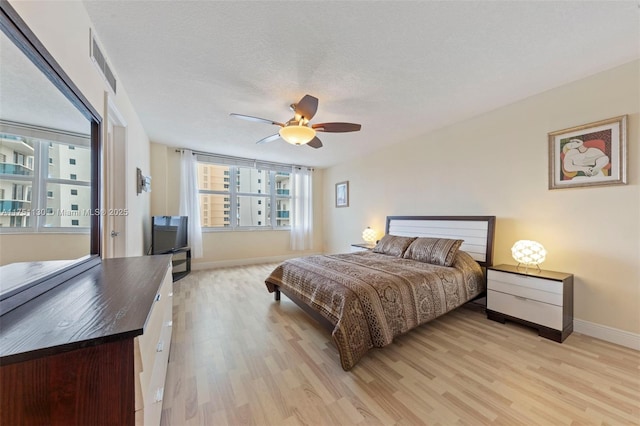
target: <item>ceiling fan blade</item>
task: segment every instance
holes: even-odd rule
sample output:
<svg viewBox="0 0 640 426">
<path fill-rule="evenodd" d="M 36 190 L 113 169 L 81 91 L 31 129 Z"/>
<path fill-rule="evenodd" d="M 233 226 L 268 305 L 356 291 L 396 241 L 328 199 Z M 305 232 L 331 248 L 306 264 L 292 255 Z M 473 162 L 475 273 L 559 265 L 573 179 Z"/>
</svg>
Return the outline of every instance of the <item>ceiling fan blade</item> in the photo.
<svg viewBox="0 0 640 426">
<path fill-rule="evenodd" d="M 361 130 L 361 124 L 338 122 L 332 122 L 330 123 L 321 123 L 312 125 L 312 128 L 318 131 L 325 132 L 350 132 L 357 131 Z"/>
<path fill-rule="evenodd" d="M 250 121 L 258 122 L 276 125 L 284 128 L 284 124 L 270 120 L 257 117 L 234 113 L 229 114 L 234 117 Z"/>
<path fill-rule="evenodd" d="M 295 105 L 295 114 L 303 117 L 307 120 L 311 120 L 311 119 L 315 114 L 317 110 L 318 106 L 318 99 L 312 96 L 307 94 Z"/>
<path fill-rule="evenodd" d="M 321 148 L 323 145 L 319 138 L 318 137 L 314 137 L 311 141 L 306 144 L 310 146 L 313 148 Z"/>
<path fill-rule="evenodd" d="M 264 138 L 256 142 L 256 144 L 261 144 L 271 142 L 276 140 L 280 138 L 280 136 L 277 132 L 277 134 L 272 135 Z"/>
</svg>

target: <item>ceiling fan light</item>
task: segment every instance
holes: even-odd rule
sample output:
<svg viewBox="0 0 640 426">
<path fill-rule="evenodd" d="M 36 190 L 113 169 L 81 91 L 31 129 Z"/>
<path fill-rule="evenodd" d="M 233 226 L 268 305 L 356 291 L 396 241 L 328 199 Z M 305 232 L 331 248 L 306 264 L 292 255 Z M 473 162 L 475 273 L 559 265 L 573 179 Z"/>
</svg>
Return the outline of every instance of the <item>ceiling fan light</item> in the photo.
<svg viewBox="0 0 640 426">
<path fill-rule="evenodd" d="M 279 132 L 280 137 L 290 144 L 296 145 L 300 145 L 305 144 L 309 142 L 314 139 L 316 133 L 315 130 L 309 127 L 301 125 L 289 125 L 281 128 Z"/>
</svg>

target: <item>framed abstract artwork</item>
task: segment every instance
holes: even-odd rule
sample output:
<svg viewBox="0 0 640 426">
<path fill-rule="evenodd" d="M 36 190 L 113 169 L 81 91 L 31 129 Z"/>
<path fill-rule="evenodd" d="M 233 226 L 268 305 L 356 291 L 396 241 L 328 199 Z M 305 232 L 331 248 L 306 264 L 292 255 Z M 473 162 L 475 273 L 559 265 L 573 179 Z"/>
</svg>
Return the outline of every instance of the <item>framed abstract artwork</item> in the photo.
<svg viewBox="0 0 640 426">
<path fill-rule="evenodd" d="M 348 180 L 343 182 L 336 183 L 335 188 L 335 207 L 349 207 L 349 184 Z"/>
<path fill-rule="evenodd" d="M 549 154 L 549 189 L 623 184 L 627 184 L 627 129 L 626 125 L 627 115 L 613 118 L 553 132 L 548 134 Z"/>
</svg>

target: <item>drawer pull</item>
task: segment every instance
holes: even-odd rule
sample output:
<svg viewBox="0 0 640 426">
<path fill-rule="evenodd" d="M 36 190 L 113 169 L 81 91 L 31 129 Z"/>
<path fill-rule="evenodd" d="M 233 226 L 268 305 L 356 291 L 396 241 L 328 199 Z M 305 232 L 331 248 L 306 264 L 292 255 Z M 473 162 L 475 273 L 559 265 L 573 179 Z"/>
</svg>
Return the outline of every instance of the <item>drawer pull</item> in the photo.
<svg viewBox="0 0 640 426">
<path fill-rule="evenodd" d="M 162 352 L 164 347 L 164 343 L 163 341 L 159 341 L 157 345 L 156 352 Z"/>
<path fill-rule="evenodd" d="M 155 298 L 156 303 L 157 302 L 160 301 L 161 297 L 161 295 L 162 294 L 158 293 Z"/>
<path fill-rule="evenodd" d="M 530 299 L 528 299 L 528 298 L 516 295 L 514 295 L 515 298 L 521 300 L 525 301 Z"/>
<path fill-rule="evenodd" d="M 166 324 L 167 327 L 172 327 L 172 321 L 168 321 Z"/>
<path fill-rule="evenodd" d="M 160 402 L 163 400 L 163 395 L 164 389 L 163 387 L 161 388 L 156 389 L 154 400 L 155 403 Z"/>
<path fill-rule="evenodd" d="M 168 297 L 172 297 L 173 296 L 173 292 L 170 292 L 168 295 Z"/>
</svg>

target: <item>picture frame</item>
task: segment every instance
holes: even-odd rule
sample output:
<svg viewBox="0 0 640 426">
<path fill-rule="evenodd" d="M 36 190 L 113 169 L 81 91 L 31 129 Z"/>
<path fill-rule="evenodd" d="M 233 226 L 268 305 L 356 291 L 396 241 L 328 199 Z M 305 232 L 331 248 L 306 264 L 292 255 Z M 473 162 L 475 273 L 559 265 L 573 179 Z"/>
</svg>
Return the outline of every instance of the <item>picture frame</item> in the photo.
<svg viewBox="0 0 640 426">
<path fill-rule="evenodd" d="M 616 117 L 548 133 L 549 167 L 549 190 L 554 189 L 627 184 L 627 115 Z"/>
<path fill-rule="evenodd" d="M 344 181 L 335 184 L 335 207 L 349 207 L 349 181 Z"/>
</svg>

